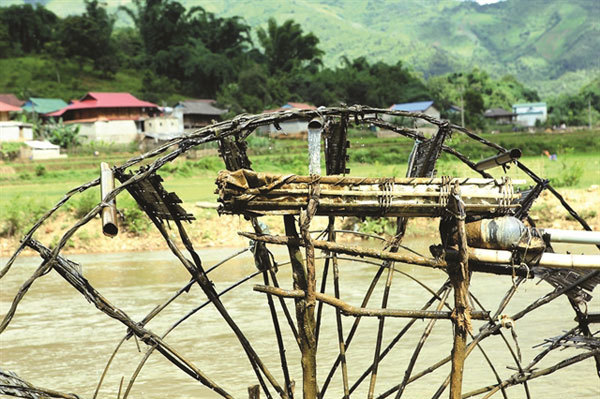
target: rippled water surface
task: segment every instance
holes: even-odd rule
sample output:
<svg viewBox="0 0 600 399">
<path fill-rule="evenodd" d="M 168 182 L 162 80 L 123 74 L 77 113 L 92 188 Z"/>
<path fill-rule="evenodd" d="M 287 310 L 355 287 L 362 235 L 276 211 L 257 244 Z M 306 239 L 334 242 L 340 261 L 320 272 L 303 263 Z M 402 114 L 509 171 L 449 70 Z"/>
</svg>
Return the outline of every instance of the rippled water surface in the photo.
<svg viewBox="0 0 600 399">
<path fill-rule="evenodd" d="M 13 371 L 38 386 L 91 397 L 105 365 L 116 345 L 127 331 L 122 324 L 105 316 L 52 271 L 34 284 L 20 305 L 11 325 L 0 337 L 2 368 Z M 82 255 L 69 257 L 81 263 L 84 275 L 105 297 L 135 320 L 139 320 L 189 281 L 189 275 L 169 252 Z M 256 384 L 253 372 L 237 340 L 213 306 L 207 306 L 166 336 L 164 340 L 235 397 L 247 397 L 247 386 Z M 265 296 L 252 290 L 253 285 L 264 283 L 260 275 L 221 297 L 223 302 L 269 368 L 279 381 L 283 381 L 274 331 Z M 130 393 L 130 398 L 211 398 L 217 396 L 174 366 L 155 352 L 140 373 Z M 542 348 L 532 347 L 575 326 L 574 315 L 566 298 L 562 297 L 516 322 L 516 329 L 524 363 L 528 363 Z M 593 360 L 587 359 L 573 366 L 530 382 L 529 387 L 533 398 L 599 398 L 600 390 Z M 421 336 L 428 321 L 418 321 L 380 364 L 375 391 L 377 396 L 401 381 L 415 345 Z M 124 390 L 147 347 L 131 338 L 119 351 L 107 375 L 99 397 L 116 399 L 122 377 Z M 372 362 L 378 319 L 364 318 L 347 353 L 349 379 L 352 384 Z M 358 307 L 377 267 L 343 260 L 340 265 L 340 279 L 342 299 Z M 435 326 L 414 368 L 415 374 L 448 355 L 452 345 L 450 321 L 440 319 Z M 194 286 L 149 323 L 147 327 L 160 335 L 180 318 L 206 300 L 199 287 Z M 419 309 L 431 296 L 426 290 L 400 273 L 395 272 L 388 307 L 400 309 Z M 338 352 L 334 310 L 325 305 L 318 351 L 318 381 L 322 383 Z M 39 258 L 21 258 L 0 282 L 0 313 L 4 315 L 20 285 L 31 275 L 39 264 Z M 477 274 L 472 278 L 472 292 L 487 309 L 494 310 L 511 284 L 511 277 Z M 255 271 L 252 258 L 246 253 L 209 274 L 219 292 Z M 495 383 L 495 378 L 480 352 L 476 349 L 467 360 L 464 392 Z M 512 375 L 515 363 L 501 338 L 495 335 L 485 340 L 482 345 L 503 379 Z M 513 314 L 552 289 L 548 284 L 530 280 L 521 287 L 504 313 Z M 450 370 L 446 366 L 408 386 L 405 398 L 431 397 Z M 292 377 L 297 381 L 297 394 L 302 381 L 298 349 L 282 312 L 280 316 Z M 397 269 L 410 273 L 436 291 L 443 283 L 446 277 L 441 271 L 401 265 Z M 199 251 L 206 268 L 239 249 L 210 249 Z M 383 341 L 384 348 L 409 320 L 405 319 L 386 319 Z M 549 355 L 539 366 L 543 368 L 578 353 L 574 348 Z M 338 370 L 325 396 L 341 398 L 342 377 Z M 282 287 L 291 288 L 290 266 L 282 266 L 277 274 Z M 368 307 L 380 307 L 385 279 L 384 273 Z M 522 387 L 508 388 L 509 397 L 526 398 Z M 366 397 L 368 379 L 359 386 L 353 397 Z M 354 319 L 346 316 L 343 320 L 344 335 L 348 332 Z M 286 259 L 286 251 L 278 250 L 274 255 L 283 263 Z M 592 311 L 600 311 L 595 297 L 590 306 Z M 510 332 L 505 330 L 505 338 L 514 346 Z M 475 333 L 483 323 L 474 321 L 473 325 Z M 333 295 L 331 279 L 326 292 Z M 289 309 L 293 314 L 293 302 L 287 301 Z"/>
</svg>

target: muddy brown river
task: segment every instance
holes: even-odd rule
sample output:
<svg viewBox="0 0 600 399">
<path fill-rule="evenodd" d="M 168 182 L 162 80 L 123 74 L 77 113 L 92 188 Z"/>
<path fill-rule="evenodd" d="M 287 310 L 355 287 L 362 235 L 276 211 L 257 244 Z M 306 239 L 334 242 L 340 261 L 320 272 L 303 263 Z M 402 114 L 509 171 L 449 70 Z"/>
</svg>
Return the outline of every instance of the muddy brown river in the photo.
<svg viewBox="0 0 600 399">
<path fill-rule="evenodd" d="M 91 398 L 105 365 L 116 345 L 127 331 L 122 324 L 105 316 L 55 273 L 51 273 L 36 281 L 21 303 L 11 324 L 0 337 L 0 363 L 2 369 L 13 371 L 37 386 L 76 393 L 83 398 Z M 84 275 L 108 300 L 138 321 L 189 281 L 189 275 L 169 252 L 70 255 L 82 265 Z M 236 398 L 248 398 L 247 387 L 256 384 L 254 374 L 238 341 L 214 308 L 209 305 L 181 324 L 164 340 Z M 253 284 L 264 284 L 260 275 L 221 297 L 223 302 L 273 374 L 283 383 L 274 331 L 265 296 L 252 290 Z M 158 353 L 154 353 L 141 371 L 130 393 L 129 398 L 213 398 L 218 396 L 171 364 Z M 518 340 L 525 365 L 544 348 L 534 346 L 575 326 L 574 315 L 566 298 L 561 297 L 515 322 Z M 577 364 L 529 382 L 532 398 L 599 398 L 600 387 L 593 359 L 589 358 Z M 380 364 L 375 390 L 377 396 L 401 381 L 407 364 L 427 322 L 420 320 Z M 124 391 L 147 346 L 132 339 L 125 342 L 110 368 L 98 398 L 116 398 L 122 378 Z M 352 385 L 372 362 L 378 323 L 377 318 L 364 318 L 347 352 L 349 381 Z M 377 267 L 343 260 L 340 265 L 341 298 L 358 307 Z M 412 374 L 419 372 L 449 354 L 452 346 L 452 329 L 449 320 L 438 320 L 418 360 Z M 160 335 L 184 315 L 206 300 L 199 287 L 193 286 L 146 326 Z M 323 314 L 323 324 L 318 347 L 318 380 L 321 385 L 338 352 L 334 309 L 326 305 Z M 419 309 L 431 296 L 426 290 L 400 273 L 395 273 L 388 308 Z M 472 277 L 471 291 L 487 309 L 493 311 L 511 284 L 511 277 L 478 273 Z M 40 262 L 35 256 L 20 259 L 0 282 L 0 315 L 4 315 L 21 283 L 31 275 Z M 252 257 L 247 253 L 213 271 L 210 275 L 218 292 L 255 271 Z M 495 382 L 495 378 L 480 352 L 476 349 L 466 361 L 463 393 Z M 515 362 L 499 335 L 483 340 L 483 347 L 503 379 L 514 373 Z M 522 285 L 504 313 L 513 314 L 552 290 L 551 286 L 534 278 Z M 408 386 L 404 398 L 430 398 L 450 371 L 447 365 Z M 282 314 L 280 316 L 292 377 L 297 382 L 296 397 L 301 385 L 299 351 Z M 398 269 L 410 273 L 436 291 L 446 279 L 442 271 L 399 264 Z M 199 251 L 206 268 L 240 249 L 207 249 Z M 383 341 L 384 348 L 409 319 L 386 319 Z M 576 348 L 550 354 L 538 365 L 542 369 L 581 352 Z M 342 398 L 342 377 L 339 369 L 326 393 L 327 398 Z M 290 266 L 282 266 L 277 274 L 283 288 L 291 288 Z M 368 307 L 380 307 L 385 279 L 384 273 Z M 510 398 L 526 398 L 523 386 L 515 386 L 507 390 Z M 365 398 L 369 382 L 367 378 L 352 396 Z M 589 310 L 600 311 L 597 287 Z M 344 335 L 348 332 L 354 318 L 343 317 Z M 278 250 L 274 255 L 283 263 L 286 259 L 286 251 Z M 515 346 L 510 332 L 503 330 L 508 342 Z M 475 320 L 473 325 L 475 333 L 483 323 Z M 331 282 L 325 292 L 334 295 Z M 576 248 L 592 253 L 594 248 Z M 293 312 L 293 302 L 288 302 L 289 309 Z M 503 397 L 499 391 L 494 397 Z"/>
</svg>

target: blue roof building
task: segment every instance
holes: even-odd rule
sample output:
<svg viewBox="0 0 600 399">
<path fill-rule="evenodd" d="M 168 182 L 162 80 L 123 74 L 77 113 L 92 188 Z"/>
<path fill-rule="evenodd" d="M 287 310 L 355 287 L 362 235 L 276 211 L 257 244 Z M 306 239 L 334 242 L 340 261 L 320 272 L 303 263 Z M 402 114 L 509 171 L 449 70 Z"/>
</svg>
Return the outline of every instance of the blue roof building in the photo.
<svg viewBox="0 0 600 399">
<path fill-rule="evenodd" d="M 516 123 L 526 126 L 534 126 L 538 120 L 542 123 L 546 121 L 547 117 L 547 106 L 545 102 L 540 102 L 536 103 L 529 103 L 513 104 L 512 108 L 515 115 L 516 113 Z"/>
<path fill-rule="evenodd" d="M 429 108 L 433 108 L 434 101 L 423 101 L 419 102 L 415 102 L 398 104 L 393 104 L 390 108 L 390 110 L 395 111 L 418 112 L 426 113 Z"/>
</svg>

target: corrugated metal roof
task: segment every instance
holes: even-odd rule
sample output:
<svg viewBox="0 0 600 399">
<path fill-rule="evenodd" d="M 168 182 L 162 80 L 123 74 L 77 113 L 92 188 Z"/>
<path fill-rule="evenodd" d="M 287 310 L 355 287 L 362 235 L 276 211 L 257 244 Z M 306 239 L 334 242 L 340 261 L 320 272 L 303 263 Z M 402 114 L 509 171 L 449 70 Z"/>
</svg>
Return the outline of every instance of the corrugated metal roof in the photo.
<svg viewBox="0 0 600 399">
<path fill-rule="evenodd" d="M 417 102 L 397 104 L 393 104 L 390 108 L 390 110 L 395 111 L 418 112 L 423 112 L 433 105 L 434 101 L 423 101 L 421 102 Z"/>
<path fill-rule="evenodd" d="M 26 101 L 19 100 L 14 94 L 8 93 L 0 93 L 0 102 L 18 107 L 21 107 L 25 102 Z"/>
<path fill-rule="evenodd" d="M 45 114 L 57 111 L 67 106 L 67 103 L 61 99 L 51 98 L 30 98 L 25 104 L 22 108 L 28 112 L 35 112 L 39 114 Z"/>
<path fill-rule="evenodd" d="M 123 92 L 122 93 L 106 92 L 88 92 L 81 100 L 73 102 L 73 103 L 53 113 L 49 114 L 49 116 L 61 116 L 67 111 L 83 109 L 108 108 L 159 108 L 156 104 L 140 100 L 133 96 L 132 94 Z"/>
<path fill-rule="evenodd" d="M 192 99 L 190 100 L 181 101 L 174 107 L 181 110 L 182 110 L 184 115 L 187 114 L 212 115 L 221 115 L 227 112 L 228 110 L 221 109 L 214 106 L 216 100 L 204 99 Z"/>
<path fill-rule="evenodd" d="M 505 110 L 501 108 L 493 108 L 485 111 L 484 114 L 485 117 L 494 117 L 511 116 L 516 115 L 509 111 Z"/>
<path fill-rule="evenodd" d="M 275 109 L 264 110 L 263 113 L 270 113 L 289 110 L 293 109 L 297 109 L 301 110 L 304 109 L 308 110 L 312 110 L 316 109 L 316 107 L 309 104 L 303 103 L 291 102 L 287 102 L 287 103 L 280 107 Z"/>
<path fill-rule="evenodd" d="M 527 103 L 513 104 L 512 108 L 519 107 L 546 107 L 546 103 L 544 102 L 539 102 L 535 103 Z"/>
<path fill-rule="evenodd" d="M 309 104 L 304 103 L 290 102 L 289 102 L 284 105 L 281 108 L 303 109 L 313 110 L 317 108 L 316 107 Z"/>
<path fill-rule="evenodd" d="M 22 109 L 16 106 L 0 101 L 0 111 L 5 112 L 17 112 L 22 111 Z"/>
</svg>

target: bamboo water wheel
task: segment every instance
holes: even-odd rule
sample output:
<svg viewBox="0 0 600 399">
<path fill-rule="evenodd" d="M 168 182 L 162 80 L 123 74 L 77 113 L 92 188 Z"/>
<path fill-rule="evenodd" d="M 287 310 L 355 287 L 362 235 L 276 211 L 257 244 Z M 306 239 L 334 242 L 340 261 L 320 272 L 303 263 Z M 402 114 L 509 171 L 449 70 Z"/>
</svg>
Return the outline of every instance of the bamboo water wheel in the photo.
<svg viewBox="0 0 600 399">
<path fill-rule="evenodd" d="M 24 248 L 34 249 L 43 261 L 28 281 L 24 282 L 0 326 L 0 333 L 6 330 L 33 281 L 54 270 L 102 313 L 126 326 L 125 334 L 101 372 L 95 398 L 121 345 L 134 338 L 146 344 L 146 353 L 122 388 L 126 398 L 147 358 L 154 351 L 190 377 L 190 381 L 210 388 L 216 396 L 234 397 L 230 388 L 203 371 L 203 364 L 189 361 L 185 348 L 174 348 L 168 341 L 167 333 L 151 331 L 146 324 L 196 284 L 203 293 L 197 300 L 212 305 L 222 317 L 255 377 L 239 383 L 248 388 L 249 397 L 313 398 L 366 396 L 370 398 L 410 397 L 409 388 L 423 378 L 435 374 L 432 397 L 531 397 L 528 385 L 552 380 L 554 372 L 585 360 L 600 375 L 600 339 L 596 330 L 600 316 L 587 306 L 595 286 L 600 282 L 600 256 L 592 255 L 556 254 L 551 244 L 556 241 L 598 243 L 597 233 L 577 232 L 578 238 L 560 238 L 560 232 L 537 229 L 528 212 L 542 192 L 550 191 L 586 232 L 592 229 L 548 182 L 519 161 L 520 151 L 506 149 L 463 128 L 424 114 L 354 106 L 241 116 L 197 130 L 117 166 L 102 165 L 101 177 L 71 190 L 32 227 L 0 273 L 3 278 Z M 107 236 L 119 233 L 115 201 L 125 189 L 133 196 L 192 279 L 142 319 L 133 320 L 91 285 L 77 264 L 60 253 L 79 228 L 100 214 Z M 203 223 L 183 208 L 180 199 L 162 186 L 161 167 L 199 145 L 217 141 L 225 170 L 218 175 L 217 184 L 221 213 L 242 215 L 251 222 L 252 230 L 240 233 L 249 239 L 257 271 L 228 288 L 214 285 L 183 222 Z M 247 152 L 246 138 L 260 127 L 298 119 L 309 121 L 309 175 L 302 176 L 253 171 Z M 398 139 L 415 141 L 405 177 L 383 176 L 376 178 L 353 176 L 345 164 L 350 154 L 346 132 L 350 124 L 379 127 L 397 133 Z M 271 350 L 277 352 L 277 362 L 266 362 L 221 299 L 234 288 L 237 295 L 263 295 L 269 312 L 257 317 L 274 338 Z M 49 217 L 76 196 L 97 185 L 103 188 L 100 201 L 90 212 L 69 229 L 52 249 L 33 238 Z M 533 311 L 560 298 L 566 298 L 575 321 L 568 325 L 547 325 L 539 319 L 539 350 L 533 358 L 522 359 L 517 332 L 522 320 L 536 319 Z M 340 228 L 341 217 L 392 218 L 397 232 L 391 238 L 371 235 L 372 241 L 383 245 L 358 245 L 339 242 L 341 235 L 370 235 Z M 25 380 L 7 370 L 0 370 L 0 394 L 27 398 L 50 397 L 64 398 L 93 397 L 91 393 L 61 393 Z M 427 256 L 403 245 L 407 227 L 415 217 L 427 218 L 440 239 Z M 339 286 L 348 262 L 371 265 L 373 273 L 361 301 L 351 302 Z M 446 337 L 452 349 L 439 352 L 439 360 L 424 366 L 419 359 L 437 322 L 451 326 Z M 535 277 L 549 284 L 547 293 L 512 314 L 505 311 L 523 284 Z M 498 152 L 497 156 L 475 163 L 476 154 L 462 154 L 446 143 L 451 134 L 462 135 Z M 481 381 L 476 389 L 465 390 L 463 382 L 471 353 L 480 352 L 485 360 L 481 367 L 489 368 L 492 381 Z M 470 290 L 483 274 L 495 276 L 500 301 L 487 309 Z M 478 177 L 447 176 L 435 167 L 440 154 L 448 153 L 468 166 Z M 360 350 L 369 354 L 369 366 L 360 371 L 352 363 L 353 339 L 361 334 L 372 337 L 372 346 Z M 406 298 L 401 308 L 392 307 L 388 299 L 409 281 L 422 287 L 425 298 Z M 511 369 L 501 368 L 482 346 L 493 337 L 512 358 Z M 399 127 L 389 121 L 396 117 L 419 119 L 438 129 L 430 138 L 417 129 Z M 507 178 L 499 167 L 509 162 L 524 172 L 533 184 L 526 189 Z M 336 355 L 324 359 L 318 352 L 326 329 L 337 339 Z M 440 286 L 432 287 L 414 277 L 421 268 L 440 269 Z M 286 233 L 272 236 L 261 218 L 266 215 L 282 217 Z M 387 361 L 404 342 L 412 342 L 411 356 L 399 363 Z M 317 218 L 326 218 L 326 228 L 315 232 L 310 224 Z M 291 268 L 291 281 L 278 279 L 277 272 L 284 267 Z M 287 248 L 288 259 L 275 259 L 272 248 Z M 392 370 L 393 383 L 377 381 L 386 368 Z M 324 153 L 326 174 L 321 177 L 320 154 Z M 541 365 L 552 354 L 554 363 Z M 370 328 L 359 327 L 374 318 Z M 564 382 L 557 381 L 555 390 L 560 391 Z M 508 388 L 520 384 L 524 390 Z"/>
</svg>

